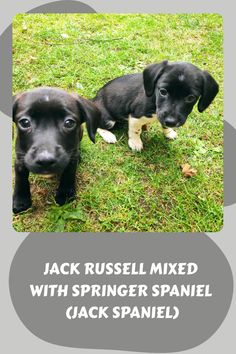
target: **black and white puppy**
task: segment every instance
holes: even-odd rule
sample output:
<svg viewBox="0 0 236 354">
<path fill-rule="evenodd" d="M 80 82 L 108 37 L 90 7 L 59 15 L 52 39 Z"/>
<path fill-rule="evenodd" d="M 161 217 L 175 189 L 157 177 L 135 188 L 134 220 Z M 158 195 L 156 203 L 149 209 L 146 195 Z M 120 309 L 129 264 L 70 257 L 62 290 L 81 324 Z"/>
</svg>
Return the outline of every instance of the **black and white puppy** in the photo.
<svg viewBox="0 0 236 354">
<path fill-rule="evenodd" d="M 75 186 L 76 168 L 79 157 L 79 142 L 82 137 L 82 132 L 81 123 L 86 122 L 88 134 L 91 140 L 95 143 L 95 136 L 99 119 L 100 113 L 93 103 L 75 94 L 71 94 L 59 89 L 58 88 L 38 88 L 15 96 L 13 106 L 13 119 L 17 128 L 15 171 L 15 186 L 13 198 L 13 212 L 18 213 L 27 209 L 31 206 L 31 197 L 29 179 L 29 172 L 45 175 L 52 174 L 56 174 L 60 176 L 60 181 L 55 200 L 59 205 L 63 205 L 66 201 L 75 197 Z"/>
<path fill-rule="evenodd" d="M 177 134 L 172 128 L 182 126 L 198 100 L 198 112 L 203 112 L 210 104 L 217 94 L 219 89 L 217 83 L 214 79 L 207 71 L 203 71 L 190 63 L 182 62 L 175 62 L 171 63 L 166 60 L 159 63 L 155 63 L 148 66 L 144 69 L 143 73 L 132 74 L 119 77 L 109 82 L 100 89 L 93 101 L 101 112 L 101 122 L 99 126 L 98 133 L 109 143 L 115 143 L 116 139 L 115 135 L 107 130 L 112 128 L 119 119 L 128 119 L 128 144 L 131 149 L 137 151 L 141 151 L 144 146 L 140 137 L 142 126 L 150 124 L 158 119 L 162 126 L 164 134 L 167 138 L 172 139 L 176 138 Z"/>
</svg>

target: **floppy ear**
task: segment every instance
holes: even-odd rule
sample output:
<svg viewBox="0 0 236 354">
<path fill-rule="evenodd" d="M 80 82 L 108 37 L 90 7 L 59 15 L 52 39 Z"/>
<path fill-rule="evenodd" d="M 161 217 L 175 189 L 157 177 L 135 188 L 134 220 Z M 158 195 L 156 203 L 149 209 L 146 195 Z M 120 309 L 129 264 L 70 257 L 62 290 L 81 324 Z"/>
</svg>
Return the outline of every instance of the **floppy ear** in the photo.
<svg viewBox="0 0 236 354">
<path fill-rule="evenodd" d="M 211 103 L 213 101 L 219 90 L 219 86 L 217 82 L 215 80 L 207 71 L 203 71 L 202 74 L 203 78 L 202 91 L 201 96 L 198 103 L 198 108 L 199 112 L 203 112 Z"/>
<path fill-rule="evenodd" d="M 20 94 L 16 94 L 18 95 L 14 95 L 12 99 L 13 99 L 13 103 L 12 118 L 15 123 L 15 118 L 18 107 L 18 103 L 19 97 L 22 95 Z"/>
<path fill-rule="evenodd" d="M 160 63 L 156 63 L 148 65 L 145 69 L 144 68 L 143 75 L 144 87 L 146 95 L 149 97 L 153 95 L 155 87 L 155 84 L 164 71 L 165 67 L 167 66 L 168 62 L 169 61 L 165 60 Z"/>
<path fill-rule="evenodd" d="M 77 96 L 77 101 L 79 108 L 81 116 L 81 123 L 85 122 L 88 133 L 89 136 L 92 142 L 95 143 L 95 137 L 97 129 L 99 124 L 100 116 L 100 112 L 93 102 L 90 101 L 81 97 L 82 96 Z"/>
</svg>

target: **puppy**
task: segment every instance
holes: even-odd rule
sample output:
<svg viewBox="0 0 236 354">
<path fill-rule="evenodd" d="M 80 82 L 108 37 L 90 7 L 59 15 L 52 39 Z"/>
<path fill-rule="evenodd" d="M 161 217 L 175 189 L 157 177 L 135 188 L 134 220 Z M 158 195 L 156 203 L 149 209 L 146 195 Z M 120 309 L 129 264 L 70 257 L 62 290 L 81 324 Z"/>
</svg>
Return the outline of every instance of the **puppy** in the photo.
<svg viewBox="0 0 236 354">
<path fill-rule="evenodd" d="M 75 186 L 76 168 L 79 157 L 79 142 L 82 137 L 82 132 L 81 123 L 86 122 L 88 134 L 93 143 L 95 140 L 95 136 L 100 113 L 93 103 L 75 94 L 71 94 L 59 89 L 58 88 L 38 88 L 18 95 L 14 98 L 13 109 L 13 119 L 17 128 L 15 171 L 15 186 L 13 198 L 13 212 L 18 213 L 28 209 L 31 205 L 31 198 L 29 180 L 29 172 L 45 175 L 52 174 L 56 174 L 60 176 L 60 181 L 55 200 L 59 205 L 63 205 L 66 201 L 75 197 Z"/>
<path fill-rule="evenodd" d="M 203 71 L 190 63 L 182 62 L 169 63 L 167 60 L 160 63 L 155 63 L 146 67 L 142 73 L 127 75 L 117 78 L 109 82 L 99 90 L 93 101 L 101 112 L 101 123 L 97 132 L 109 143 L 116 143 L 116 136 L 107 130 L 113 127 L 118 120 L 128 118 L 128 144 L 131 149 L 135 151 L 141 151 L 143 147 L 140 135 L 143 127 L 157 120 L 157 117 L 160 122 L 165 136 L 170 139 L 174 139 L 178 135 L 172 128 L 182 126 L 195 105 L 198 101 L 198 108 L 199 112 L 203 112 L 210 104 L 218 93 L 218 84 L 214 79 L 207 71 Z"/>
</svg>

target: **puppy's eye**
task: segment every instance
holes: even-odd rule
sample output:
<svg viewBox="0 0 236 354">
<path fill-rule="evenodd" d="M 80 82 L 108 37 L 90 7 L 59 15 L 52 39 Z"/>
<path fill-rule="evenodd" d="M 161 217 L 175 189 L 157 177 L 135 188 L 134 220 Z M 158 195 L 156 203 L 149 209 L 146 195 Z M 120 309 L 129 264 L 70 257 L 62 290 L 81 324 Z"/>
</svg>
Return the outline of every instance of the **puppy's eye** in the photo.
<svg viewBox="0 0 236 354">
<path fill-rule="evenodd" d="M 168 91 L 164 88 L 160 88 L 159 91 L 160 96 L 165 97 L 168 95 Z"/>
<path fill-rule="evenodd" d="M 18 123 L 19 127 L 26 130 L 27 129 L 31 127 L 31 123 L 30 119 L 26 118 L 23 118 L 19 120 Z"/>
<path fill-rule="evenodd" d="M 64 121 L 64 127 L 67 129 L 73 129 L 76 125 L 76 123 L 74 119 L 68 118 Z"/>
<path fill-rule="evenodd" d="M 195 101 L 196 100 L 196 96 L 192 95 L 188 95 L 185 99 L 185 100 L 187 103 L 191 103 Z"/>
</svg>

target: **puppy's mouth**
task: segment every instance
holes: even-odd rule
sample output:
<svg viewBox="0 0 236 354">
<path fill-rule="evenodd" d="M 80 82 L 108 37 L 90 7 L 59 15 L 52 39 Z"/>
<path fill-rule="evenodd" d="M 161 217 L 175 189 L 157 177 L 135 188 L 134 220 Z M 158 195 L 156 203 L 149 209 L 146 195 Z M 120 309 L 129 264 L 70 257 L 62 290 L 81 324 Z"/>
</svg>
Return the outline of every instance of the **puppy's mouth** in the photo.
<svg viewBox="0 0 236 354">
<path fill-rule="evenodd" d="M 177 128 L 181 126 L 182 125 L 184 125 L 180 123 L 182 122 L 178 122 L 175 124 L 169 124 L 165 122 L 162 124 L 163 129 L 164 128 Z"/>
<path fill-rule="evenodd" d="M 33 164 L 25 163 L 26 166 L 30 172 L 41 175 L 46 176 L 50 175 L 61 174 L 67 165 L 69 163 L 61 163 L 51 167 L 52 168 L 44 168 L 40 167 L 36 164 Z"/>
</svg>

